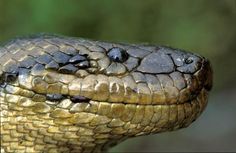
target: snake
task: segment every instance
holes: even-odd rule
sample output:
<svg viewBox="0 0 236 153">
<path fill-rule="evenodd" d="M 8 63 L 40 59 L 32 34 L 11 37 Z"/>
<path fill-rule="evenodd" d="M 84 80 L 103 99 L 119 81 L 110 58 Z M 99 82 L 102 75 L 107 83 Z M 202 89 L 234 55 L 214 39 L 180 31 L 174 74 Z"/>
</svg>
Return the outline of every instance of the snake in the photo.
<svg viewBox="0 0 236 153">
<path fill-rule="evenodd" d="M 0 86 L 1 152 L 11 153 L 15 152 L 20 153 L 36 152 L 41 153 L 74 152 L 105 152 L 111 147 L 129 138 L 176 130 L 187 127 L 200 116 L 207 104 L 209 92 L 212 87 L 213 74 L 211 65 L 208 59 L 194 53 L 170 47 L 147 44 L 139 44 L 117 43 L 65 36 L 45 34 L 19 37 L 0 45 Z"/>
</svg>

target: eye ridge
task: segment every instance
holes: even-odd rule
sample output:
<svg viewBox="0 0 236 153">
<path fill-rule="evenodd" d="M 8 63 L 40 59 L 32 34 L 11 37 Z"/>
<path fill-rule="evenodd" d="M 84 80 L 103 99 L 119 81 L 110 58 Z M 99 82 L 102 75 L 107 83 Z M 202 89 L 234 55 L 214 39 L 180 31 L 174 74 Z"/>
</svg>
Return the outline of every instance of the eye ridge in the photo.
<svg viewBox="0 0 236 153">
<path fill-rule="evenodd" d="M 117 47 L 113 47 L 115 48 L 112 48 L 109 50 L 107 56 L 108 54 L 108 56 L 112 61 L 121 63 L 126 61 L 128 59 L 129 55 L 124 49 Z"/>
</svg>

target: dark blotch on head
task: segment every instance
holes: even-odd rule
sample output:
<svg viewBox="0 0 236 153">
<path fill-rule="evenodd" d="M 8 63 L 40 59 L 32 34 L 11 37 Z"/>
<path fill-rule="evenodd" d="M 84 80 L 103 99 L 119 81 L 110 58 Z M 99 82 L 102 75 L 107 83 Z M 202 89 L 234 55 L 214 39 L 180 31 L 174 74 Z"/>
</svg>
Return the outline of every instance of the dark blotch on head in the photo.
<svg viewBox="0 0 236 153">
<path fill-rule="evenodd" d="M 18 73 L 3 73 L 0 77 L 0 84 L 5 85 L 6 83 L 13 82 L 17 79 L 18 75 Z"/>
<path fill-rule="evenodd" d="M 18 73 L 7 73 L 6 72 L 5 77 L 6 82 L 12 82 L 16 80 L 17 79 Z"/>
<path fill-rule="evenodd" d="M 120 63 L 125 61 L 127 60 L 129 56 L 127 52 L 123 49 L 121 48 L 116 47 L 111 49 L 110 49 L 107 55 L 108 55 L 111 60 L 115 62 L 120 62 Z"/>
</svg>

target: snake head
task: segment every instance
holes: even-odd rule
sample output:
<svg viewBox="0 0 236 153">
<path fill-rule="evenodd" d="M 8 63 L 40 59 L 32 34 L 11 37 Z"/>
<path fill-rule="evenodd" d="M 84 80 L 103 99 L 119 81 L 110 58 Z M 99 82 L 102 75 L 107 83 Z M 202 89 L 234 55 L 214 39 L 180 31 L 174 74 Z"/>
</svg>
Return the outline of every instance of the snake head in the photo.
<svg viewBox="0 0 236 153">
<path fill-rule="evenodd" d="M 89 152 L 102 150 L 129 137 L 144 135 L 173 130 L 188 126 L 199 116 L 206 106 L 208 94 L 212 85 L 212 70 L 208 60 L 196 54 L 173 48 L 158 46 L 148 46 L 133 44 L 112 43 L 82 39 L 54 36 L 42 36 L 17 39 L 5 45 L 0 51 L 0 92 L 1 108 L 6 126 L 12 124 L 8 121 L 19 120 L 17 133 L 23 137 L 14 138 L 21 148 L 36 149 L 28 144 L 30 140 L 39 140 L 31 142 L 35 145 L 40 141 L 41 151 L 46 151 L 53 149 L 57 151 L 76 151 L 81 150 Z M 7 135 L 2 138 L 4 145 L 6 139 L 11 136 Z M 8 145 L 7 150 L 15 150 Z M 7 129 L 0 129 L 6 133 Z M 21 133 L 22 127 L 26 130 Z"/>
</svg>

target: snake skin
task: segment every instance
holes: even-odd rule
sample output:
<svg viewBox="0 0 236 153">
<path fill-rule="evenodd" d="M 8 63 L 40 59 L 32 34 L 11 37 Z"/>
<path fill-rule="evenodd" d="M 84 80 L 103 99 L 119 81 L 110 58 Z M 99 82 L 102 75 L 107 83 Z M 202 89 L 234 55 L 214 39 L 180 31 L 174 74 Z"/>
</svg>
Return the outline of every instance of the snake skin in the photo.
<svg viewBox="0 0 236 153">
<path fill-rule="evenodd" d="M 40 35 L 32 37 L 18 38 L 0 47 L 0 88 L 1 152 L 41 152 L 48 152 L 52 153 L 63 152 L 104 152 L 110 147 L 130 137 L 153 134 L 161 132 L 174 130 L 188 126 L 199 116 L 206 106 L 208 94 L 212 85 L 212 71 L 208 60 L 198 55 L 180 50 L 167 47 L 146 45 L 110 43 L 83 39 L 49 35 Z"/>
</svg>

